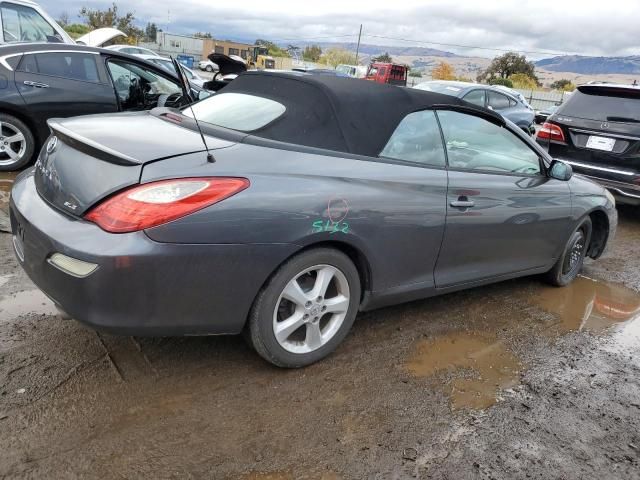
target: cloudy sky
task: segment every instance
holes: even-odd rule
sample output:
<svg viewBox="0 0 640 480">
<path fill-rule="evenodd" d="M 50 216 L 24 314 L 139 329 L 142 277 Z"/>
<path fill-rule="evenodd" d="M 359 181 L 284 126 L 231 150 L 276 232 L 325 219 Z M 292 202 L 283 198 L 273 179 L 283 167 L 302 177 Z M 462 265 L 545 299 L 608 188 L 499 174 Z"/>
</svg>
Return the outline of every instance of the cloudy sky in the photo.
<svg viewBox="0 0 640 480">
<path fill-rule="evenodd" d="M 214 37 L 250 41 L 256 38 L 265 38 L 284 43 L 307 43 L 313 41 L 356 41 L 359 25 L 363 23 L 363 43 L 382 45 L 406 45 L 438 48 L 465 55 L 492 57 L 500 52 L 492 49 L 514 49 L 528 54 L 532 59 L 545 57 L 551 52 L 590 55 L 640 55 L 640 43 L 638 39 L 638 20 L 640 16 L 640 0 L 609 0 L 605 2 L 590 0 L 436 0 L 399 0 L 395 1 L 357 0 L 317 0 L 281 1 L 247 0 L 231 1 L 197 0 L 116 0 L 121 12 L 133 11 L 139 24 L 144 25 L 147 21 L 156 22 L 162 29 L 177 33 L 209 31 Z M 80 7 L 107 8 L 112 1 L 80 0 L 39 0 L 40 4 L 56 19 L 65 11 L 72 22 L 76 20 Z M 481 47 L 474 49 L 437 44 L 472 46 Z"/>
</svg>

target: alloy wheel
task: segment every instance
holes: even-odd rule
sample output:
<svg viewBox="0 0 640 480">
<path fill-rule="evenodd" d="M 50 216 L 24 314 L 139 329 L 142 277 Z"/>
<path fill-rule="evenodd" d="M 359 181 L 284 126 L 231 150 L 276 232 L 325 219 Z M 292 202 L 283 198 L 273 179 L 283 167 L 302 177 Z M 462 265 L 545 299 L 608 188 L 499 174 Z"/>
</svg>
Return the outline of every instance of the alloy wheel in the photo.
<svg viewBox="0 0 640 480">
<path fill-rule="evenodd" d="M 278 298 L 273 314 L 273 330 L 277 343 L 288 352 L 299 354 L 312 352 L 320 348 L 332 339 L 339 330 L 346 316 L 350 302 L 350 291 L 348 282 L 344 274 L 336 267 L 324 264 L 310 267 L 301 272 L 288 282 Z"/>
<path fill-rule="evenodd" d="M 565 256 L 562 272 L 564 274 L 571 272 L 580 265 L 580 261 L 583 255 L 583 251 L 585 247 L 585 236 L 583 231 L 579 230 L 574 236 Z"/>
<path fill-rule="evenodd" d="M 6 166 L 18 163 L 24 155 L 27 148 L 26 140 L 24 134 L 14 125 L 6 121 L 4 122 L 0 122 L 0 165 Z"/>
</svg>

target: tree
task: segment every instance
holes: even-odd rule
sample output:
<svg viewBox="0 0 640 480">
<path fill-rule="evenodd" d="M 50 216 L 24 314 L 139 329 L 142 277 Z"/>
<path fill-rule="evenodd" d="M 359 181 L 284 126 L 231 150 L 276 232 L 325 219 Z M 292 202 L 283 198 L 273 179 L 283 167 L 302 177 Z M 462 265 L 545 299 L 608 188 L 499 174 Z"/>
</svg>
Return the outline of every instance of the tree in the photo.
<svg viewBox="0 0 640 480">
<path fill-rule="evenodd" d="M 158 29 L 156 24 L 148 22 L 145 29 L 145 36 L 148 41 L 152 41 L 152 42 L 156 40 Z"/>
<path fill-rule="evenodd" d="M 570 80 L 566 79 L 562 79 L 560 80 L 554 81 L 550 86 L 552 89 L 564 91 L 571 91 L 575 90 L 575 86 Z"/>
<path fill-rule="evenodd" d="M 533 89 L 537 88 L 538 84 L 534 79 L 523 73 L 517 73 L 510 76 L 509 79 L 512 83 L 514 88 L 527 89 Z"/>
<path fill-rule="evenodd" d="M 69 26 L 69 17 L 68 12 L 65 11 L 61 13 L 60 16 L 57 21 L 59 25 L 61 25 L 64 29 L 68 24 Z"/>
<path fill-rule="evenodd" d="M 356 61 L 355 54 L 347 50 L 342 49 L 338 48 L 330 48 L 321 56 L 320 61 L 335 68 L 337 65 L 344 64 L 351 65 L 355 65 Z"/>
<path fill-rule="evenodd" d="M 213 38 L 211 33 L 207 32 L 197 32 L 193 34 L 193 37 L 205 39 L 209 39 Z"/>
<path fill-rule="evenodd" d="M 267 48 L 270 56 L 277 57 L 290 57 L 289 53 L 274 43 L 270 41 L 263 39 L 258 39 L 255 41 L 255 45 L 263 46 Z"/>
<path fill-rule="evenodd" d="M 127 42 L 132 43 L 136 43 L 138 38 L 144 37 L 144 32 L 134 24 L 135 16 L 133 12 L 128 12 L 123 16 L 119 15 L 117 6 L 114 2 L 111 7 L 106 10 L 92 9 L 83 6 L 78 15 L 84 19 L 90 30 L 107 27 L 116 28 L 127 35 Z"/>
<path fill-rule="evenodd" d="M 434 80 L 454 80 L 456 77 L 454 68 L 447 62 L 441 61 L 432 69 L 431 75 Z"/>
<path fill-rule="evenodd" d="M 420 78 L 422 77 L 422 73 L 418 70 L 411 70 L 408 74 L 409 77 L 415 77 Z"/>
<path fill-rule="evenodd" d="M 313 62 L 318 62 L 322 55 L 322 50 L 320 46 L 316 45 L 309 45 L 304 48 L 303 53 L 303 60 Z"/>
<path fill-rule="evenodd" d="M 89 32 L 91 28 L 86 25 L 82 24 L 69 24 L 63 27 L 66 32 L 74 39 L 76 39 Z"/>
<path fill-rule="evenodd" d="M 490 79 L 488 83 L 491 85 L 501 85 L 505 86 L 509 88 L 513 88 L 514 87 L 513 83 L 510 79 L 506 78 L 497 77 L 495 78 Z"/>
<path fill-rule="evenodd" d="M 539 82 L 535 72 L 535 67 L 533 63 L 528 61 L 524 55 L 519 55 L 514 52 L 509 52 L 501 56 L 494 58 L 488 68 L 478 76 L 478 81 L 490 81 L 495 78 L 507 79 L 515 74 L 521 73 L 533 78 L 537 86 Z"/>
<path fill-rule="evenodd" d="M 392 63 L 393 61 L 392 57 L 390 56 L 388 52 L 385 52 L 385 53 L 371 59 L 372 62 L 383 63 Z"/>
</svg>

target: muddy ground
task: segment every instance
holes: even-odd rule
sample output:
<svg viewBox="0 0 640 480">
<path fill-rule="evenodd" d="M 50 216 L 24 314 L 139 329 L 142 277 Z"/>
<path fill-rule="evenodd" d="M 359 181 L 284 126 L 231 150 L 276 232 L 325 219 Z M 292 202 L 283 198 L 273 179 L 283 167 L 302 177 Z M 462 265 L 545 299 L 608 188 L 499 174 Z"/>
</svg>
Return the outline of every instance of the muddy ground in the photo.
<svg viewBox="0 0 640 480">
<path fill-rule="evenodd" d="M 360 315 L 345 343 L 329 359 L 302 370 L 287 371 L 268 366 L 237 337 L 133 338 L 96 334 L 73 321 L 58 319 L 51 304 L 24 275 L 13 256 L 10 235 L 0 233 L 0 478 L 74 478 L 375 479 L 427 478 L 444 479 L 585 479 L 640 478 L 640 294 L 640 212 L 623 207 L 615 245 L 606 258 L 588 264 L 581 279 L 565 289 L 548 288 L 535 278 L 512 281 Z M 0 196 L 5 187 L 11 180 L 1 177 Z"/>
</svg>

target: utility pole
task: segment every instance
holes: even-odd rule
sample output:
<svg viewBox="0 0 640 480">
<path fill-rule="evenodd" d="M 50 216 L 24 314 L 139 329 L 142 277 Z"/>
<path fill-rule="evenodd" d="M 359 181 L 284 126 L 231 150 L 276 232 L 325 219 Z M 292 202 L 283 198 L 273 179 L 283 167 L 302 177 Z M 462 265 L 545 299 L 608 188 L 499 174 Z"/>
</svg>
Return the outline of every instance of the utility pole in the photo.
<svg viewBox="0 0 640 480">
<path fill-rule="evenodd" d="M 360 27 L 359 32 L 357 45 L 356 54 L 355 64 L 358 65 L 358 60 L 360 43 L 361 39 L 362 29 L 362 24 L 360 24 Z"/>
</svg>

